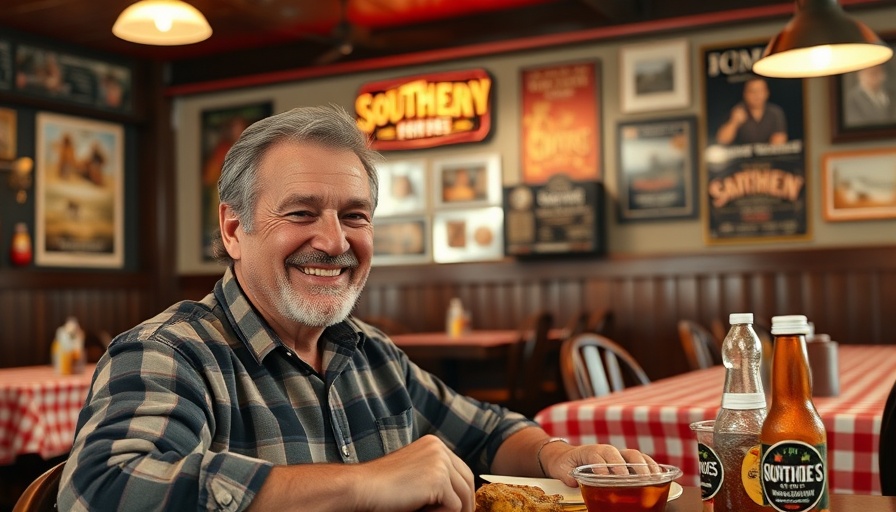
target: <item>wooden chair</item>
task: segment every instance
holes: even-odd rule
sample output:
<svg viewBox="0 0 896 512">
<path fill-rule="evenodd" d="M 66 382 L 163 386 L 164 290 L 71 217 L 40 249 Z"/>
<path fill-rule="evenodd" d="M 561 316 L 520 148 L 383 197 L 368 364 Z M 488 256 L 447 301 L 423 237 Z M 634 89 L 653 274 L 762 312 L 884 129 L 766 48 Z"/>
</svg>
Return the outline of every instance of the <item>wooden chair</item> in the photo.
<svg viewBox="0 0 896 512">
<path fill-rule="evenodd" d="M 707 368 L 723 363 L 719 343 L 713 334 L 707 329 L 698 323 L 690 320 L 680 320 L 678 323 L 678 329 L 679 337 L 691 370 Z"/>
<path fill-rule="evenodd" d="M 590 397 L 602 396 L 623 389 L 629 385 L 642 385 L 651 382 L 646 373 L 632 355 L 621 346 L 604 336 L 592 333 L 582 333 L 563 342 L 560 361 L 564 386 L 569 399 L 574 400 Z"/>
<path fill-rule="evenodd" d="M 559 372 L 559 342 L 550 339 L 550 332 L 553 327 L 554 315 L 548 311 L 539 311 L 527 317 L 519 329 L 520 341 L 514 348 L 507 364 L 507 389 L 478 389 L 464 391 L 467 395 L 482 401 L 499 404 L 530 417 L 546 406 L 561 398 L 562 387 Z"/>
<path fill-rule="evenodd" d="M 896 381 L 894 383 L 884 408 L 881 424 L 879 448 L 879 476 L 881 485 L 882 495 L 887 496 L 896 496 Z"/>
<path fill-rule="evenodd" d="M 57 495 L 60 481 L 65 462 L 63 461 L 48 470 L 42 474 L 31 483 L 17 501 L 12 512 L 55 512 Z"/>
<path fill-rule="evenodd" d="M 566 330 L 566 337 L 572 337 L 587 332 L 599 334 L 610 337 L 614 321 L 614 316 L 612 311 L 604 309 L 599 309 L 594 311 L 581 310 L 578 314 L 571 318 Z"/>
</svg>

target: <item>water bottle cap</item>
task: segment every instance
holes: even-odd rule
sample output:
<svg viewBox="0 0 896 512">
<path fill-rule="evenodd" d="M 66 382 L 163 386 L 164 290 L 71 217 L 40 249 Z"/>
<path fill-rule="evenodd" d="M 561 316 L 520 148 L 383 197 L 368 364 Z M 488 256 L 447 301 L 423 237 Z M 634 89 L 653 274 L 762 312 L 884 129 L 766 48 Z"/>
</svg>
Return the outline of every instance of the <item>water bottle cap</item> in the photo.
<svg viewBox="0 0 896 512">
<path fill-rule="evenodd" d="M 753 313 L 731 313 L 729 316 L 729 321 L 731 325 L 738 324 L 747 324 L 745 323 L 753 324 Z"/>
<path fill-rule="evenodd" d="M 772 317 L 772 326 L 771 330 L 773 335 L 786 334 L 808 334 L 810 331 L 806 316 L 802 315 L 785 315 L 783 316 L 776 316 Z"/>
</svg>

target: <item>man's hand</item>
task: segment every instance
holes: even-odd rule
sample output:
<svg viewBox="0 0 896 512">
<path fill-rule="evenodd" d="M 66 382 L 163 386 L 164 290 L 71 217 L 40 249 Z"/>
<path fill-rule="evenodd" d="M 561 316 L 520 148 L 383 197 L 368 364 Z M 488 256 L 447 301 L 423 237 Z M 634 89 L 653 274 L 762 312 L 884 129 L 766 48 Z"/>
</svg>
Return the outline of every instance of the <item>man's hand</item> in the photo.
<svg viewBox="0 0 896 512">
<path fill-rule="evenodd" d="M 474 508 L 474 477 L 469 467 L 435 436 L 427 435 L 405 447 L 379 459 L 359 465 L 359 510 L 394 512 L 423 510 L 472 512 Z"/>
<path fill-rule="evenodd" d="M 576 467 L 588 464 L 611 463 L 645 463 L 649 465 L 657 465 L 651 457 L 637 450 L 631 449 L 619 450 L 612 445 L 598 444 L 579 446 L 574 447 L 560 443 L 552 443 L 546 446 L 542 454 L 542 462 L 548 477 L 559 479 L 569 486 L 574 487 L 577 483 L 570 473 Z M 642 469 L 645 473 L 651 470 L 648 465 Z"/>
<path fill-rule="evenodd" d="M 730 117 L 728 122 L 733 124 L 736 128 L 742 125 L 747 121 L 748 114 L 745 108 L 741 105 L 737 105 L 731 110 Z"/>
</svg>

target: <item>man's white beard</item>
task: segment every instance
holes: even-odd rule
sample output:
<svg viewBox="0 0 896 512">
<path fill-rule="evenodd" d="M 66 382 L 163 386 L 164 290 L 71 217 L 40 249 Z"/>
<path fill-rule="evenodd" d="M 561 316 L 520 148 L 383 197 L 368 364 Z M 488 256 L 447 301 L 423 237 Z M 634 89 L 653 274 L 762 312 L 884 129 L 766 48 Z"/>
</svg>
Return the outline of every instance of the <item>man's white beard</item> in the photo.
<svg viewBox="0 0 896 512">
<path fill-rule="evenodd" d="M 317 286 L 303 289 L 303 293 L 294 293 L 288 278 L 281 275 L 277 279 L 280 298 L 277 307 L 281 315 L 304 325 L 320 327 L 326 327 L 337 323 L 347 318 L 357 302 L 366 280 L 346 288 L 335 289 L 327 286 Z M 310 297 L 320 296 L 322 300 L 316 300 Z"/>
</svg>

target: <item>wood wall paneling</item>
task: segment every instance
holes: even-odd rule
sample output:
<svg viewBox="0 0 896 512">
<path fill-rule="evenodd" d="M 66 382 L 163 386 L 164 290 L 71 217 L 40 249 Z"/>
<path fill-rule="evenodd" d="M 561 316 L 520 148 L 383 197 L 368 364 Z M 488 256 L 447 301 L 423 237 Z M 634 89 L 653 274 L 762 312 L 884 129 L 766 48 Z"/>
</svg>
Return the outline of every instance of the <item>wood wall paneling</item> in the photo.
<svg viewBox="0 0 896 512">
<path fill-rule="evenodd" d="M 730 312 L 754 312 L 758 323 L 770 324 L 772 316 L 780 314 L 806 314 L 816 325 L 818 332 L 825 332 L 841 343 L 895 343 L 896 337 L 885 321 L 896 309 L 896 247 L 858 247 L 712 254 L 635 257 L 611 257 L 593 260 L 478 263 L 374 268 L 356 313 L 391 317 L 417 330 L 441 330 L 449 298 L 458 295 L 472 312 L 474 327 L 484 329 L 518 327 L 527 315 L 543 307 L 554 311 L 556 324 L 563 327 L 579 309 L 608 308 L 616 314 L 614 336 L 639 359 L 653 380 L 687 371 L 677 336 L 676 322 L 681 318 L 690 318 L 710 327 L 713 321 L 726 322 Z"/>
</svg>

